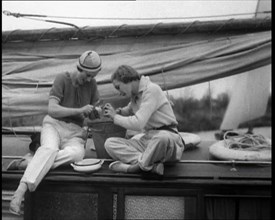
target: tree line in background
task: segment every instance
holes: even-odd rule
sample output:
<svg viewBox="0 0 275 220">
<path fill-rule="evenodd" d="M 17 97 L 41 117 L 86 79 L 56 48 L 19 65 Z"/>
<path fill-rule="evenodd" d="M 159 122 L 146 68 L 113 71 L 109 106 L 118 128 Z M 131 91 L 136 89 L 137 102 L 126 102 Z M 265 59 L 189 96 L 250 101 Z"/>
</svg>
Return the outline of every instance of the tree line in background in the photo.
<svg viewBox="0 0 275 220">
<path fill-rule="evenodd" d="M 209 93 L 200 99 L 190 98 L 185 99 L 179 98 L 176 99 L 170 96 L 170 100 L 172 101 L 173 105 L 173 109 L 176 117 L 178 121 L 178 128 L 180 132 L 194 132 L 214 130 L 219 130 L 221 124 L 230 99 L 229 95 L 226 93 L 222 93 L 216 97 L 218 98 L 210 98 Z M 270 94 L 268 102 L 267 109 L 265 115 L 262 117 L 240 124 L 238 128 L 247 128 L 251 126 L 254 127 L 260 127 L 271 126 L 271 111 L 272 99 Z"/>
</svg>

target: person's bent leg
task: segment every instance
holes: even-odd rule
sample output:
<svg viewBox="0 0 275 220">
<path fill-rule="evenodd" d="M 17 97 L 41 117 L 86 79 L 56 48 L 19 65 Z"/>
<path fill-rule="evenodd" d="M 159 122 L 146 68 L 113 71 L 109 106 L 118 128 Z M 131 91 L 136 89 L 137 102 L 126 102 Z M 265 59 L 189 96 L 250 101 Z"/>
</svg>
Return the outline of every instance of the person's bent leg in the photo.
<svg viewBox="0 0 275 220">
<path fill-rule="evenodd" d="M 154 168 L 154 164 L 157 163 L 162 163 L 164 162 L 168 152 L 168 148 L 170 144 L 169 141 L 170 141 L 166 134 L 166 133 L 159 131 L 162 135 L 156 134 L 157 135 L 152 135 L 150 140 L 148 140 L 147 145 L 147 147 L 144 152 L 140 157 L 139 160 L 139 164 L 142 170 L 146 171 L 150 171 Z"/>
<path fill-rule="evenodd" d="M 109 170 L 110 169 L 115 172 L 126 173 L 137 173 L 141 172 L 141 170 L 138 163 L 134 164 L 127 164 L 120 161 L 116 161 L 112 162 L 109 166 Z"/>
<path fill-rule="evenodd" d="M 132 139 L 128 139 L 115 137 L 111 137 L 106 140 L 104 146 L 108 154 L 115 160 L 117 160 L 127 164 L 136 164 L 143 150 L 142 146 L 139 141 L 139 140 Z"/>
<path fill-rule="evenodd" d="M 20 181 L 20 183 L 12 198 L 10 205 L 10 211 L 15 214 L 20 214 L 20 209 L 21 203 L 27 190 L 34 191 L 41 181 L 51 168 L 53 164 L 58 151 L 58 145 L 60 141 L 58 133 L 53 126 L 47 124 L 43 126 L 41 133 L 41 146 L 36 152 L 34 156 L 28 165 L 25 171 L 23 176 Z"/>
<path fill-rule="evenodd" d="M 44 123 L 42 128 L 41 135 L 41 147 L 39 147 L 35 153 L 33 158 L 30 162 L 21 180 L 21 182 L 23 182 L 27 183 L 29 191 L 34 191 L 38 185 L 51 168 L 54 163 L 57 154 L 59 149 L 60 139 L 59 133 L 58 132 L 54 126 L 49 123 Z"/>
<path fill-rule="evenodd" d="M 59 150 L 55 159 L 55 161 L 52 167 L 52 169 L 54 169 L 59 166 L 62 165 L 68 164 L 79 161 L 83 159 L 85 155 L 85 150 L 84 146 L 85 142 L 82 138 L 74 138 L 70 140 L 63 145 L 61 150 Z"/>
<path fill-rule="evenodd" d="M 58 120 L 57 125 L 60 130 L 61 140 L 62 140 L 59 147 L 59 151 L 55 159 L 55 161 L 52 167 L 52 169 L 54 169 L 61 165 L 69 164 L 75 162 L 79 161 L 83 159 L 85 155 L 85 144 L 87 137 L 87 131 L 81 127 L 73 123 L 68 123 L 60 121 L 59 122 Z"/>
<path fill-rule="evenodd" d="M 144 144 L 142 140 L 141 142 L 141 138 L 130 138 L 132 139 L 118 138 L 113 137 L 107 139 L 104 146 L 109 155 L 116 161 L 111 164 L 110 164 L 109 168 L 114 171 L 116 172 L 133 173 L 137 173 L 142 172 L 138 163 L 138 159 L 141 155 L 144 150 Z"/>
<path fill-rule="evenodd" d="M 16 215 L 21 215 L 21 209 L 20 209 L 22 201 L 26 192 L 28 188 L 27 184 L 23 182 L 20 182 L 20 183 L 12 198 L 9 209 L 10 212 Z"/>
<path fill-rule="evenodd" d="M 180 137 L 176 134 L 166 131 L 154 131 L 155 134 L 149 134 L 151 138 L 146 138 L 150 141 L 147 142 L 147 147 L 144 152 L 140 157 L 139 160 L 139 165 L 142 170 L 147 171 L 151 171 L 160 175 L 163 175 L 164 171 L 164 167 L 163 163 L 167 161 L 176 161 L 180 159 L 184 148 L 181 148 L 182 144 Z"/>
<path fill-rule="evenodd" d="M 21 180 L 21 182 L 25 182 L 28 186 L 28 188 L 31 192 L 34 191 L 53 165 L 58 152 L 58 150 L 41 146 L 36 152 L 33 158 L 27 167 L 23 176 Z"/>
</svg>

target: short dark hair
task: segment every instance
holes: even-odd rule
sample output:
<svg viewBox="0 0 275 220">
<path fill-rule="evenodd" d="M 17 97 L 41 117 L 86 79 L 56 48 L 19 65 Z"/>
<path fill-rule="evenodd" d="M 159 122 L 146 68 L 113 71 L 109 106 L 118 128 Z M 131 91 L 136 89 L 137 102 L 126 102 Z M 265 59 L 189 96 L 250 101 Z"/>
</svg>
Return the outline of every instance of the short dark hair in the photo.
<svg viewBox="0 0 275 220">
<path fill-rule="evenodd" d="M 115 80 L 117 80 L 123 83 L 128 83 L 133 81 L 140 80 L 140 76 L 137 71 L 133 68 L 129 66 L 125 65 L 122 65 L 118 67 L 116 71 L 112 74 L 111 79 L 112 83 Z"/>
</svg>

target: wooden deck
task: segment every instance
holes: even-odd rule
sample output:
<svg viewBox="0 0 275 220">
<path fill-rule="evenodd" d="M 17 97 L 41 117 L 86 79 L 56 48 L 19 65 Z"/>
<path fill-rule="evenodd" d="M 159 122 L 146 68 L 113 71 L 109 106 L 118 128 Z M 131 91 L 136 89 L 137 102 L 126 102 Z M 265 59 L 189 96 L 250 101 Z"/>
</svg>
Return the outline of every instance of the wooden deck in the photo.
<svg viewBox="0 0 275 220">
<path fill-rule="evenodd" d="M 205 163 L 205 161 L 214 159 L 209 156 L 208 150 L 213 141 L 203 141 L 195 149 L 184 152 L 181 163 L 165 164 L 165 172 L 163 177 L 145 173 L 139 174 L 126 174 L 114 173 L 108 169 L 109 161 L 105 161 L 102 168 L 95 173 L 85 174 L 76 172 L 69 166 L 63 166 L 49 172 L 38 188 L 36 192 L 26 194 L 24 206 L 24 219 L 125 219 L 159 219 L 163 218 L 176 219 L 227 219 L 229 213 L 233 219 L 257 219 L 271 219 L 271 165 L 252 165 Z M 24 171 L 6 171 L 2 165 L 2 190 L 14 191 Z"/>
</svg>

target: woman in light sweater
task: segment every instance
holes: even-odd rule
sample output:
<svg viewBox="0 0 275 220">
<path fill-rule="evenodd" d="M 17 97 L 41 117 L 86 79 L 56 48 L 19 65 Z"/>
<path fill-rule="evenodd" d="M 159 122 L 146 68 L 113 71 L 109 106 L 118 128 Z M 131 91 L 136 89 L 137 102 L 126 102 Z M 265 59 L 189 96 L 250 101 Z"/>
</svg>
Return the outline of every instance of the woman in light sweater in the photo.
<svg viewBox="0 0 275 220">
<path fill-rule="evenodd" d="M 118 125 L 130 130 L 134 130 L 143 133 L 134 136 L 130 139 L 114 137 L 108 138 L 105 143 L 105 149 L 115 161 L 108 167 L 115 172 L 136 173 L 143 171 L 155 173 L 159 175 L 164 175 L 164 162 L 176 161 L 180 160 L 184 149 L 184 142 L 178 132 L 176 119 L 169 101 L 159 85 L 152 83 L 148 77 L 139 75 L 137 71 L 130 66 L 122 65 L 112 75 L 111 80 L 115 88 L 119 91 L 121 95 L 130 97 L 131 101 L 128 105 L 122 108 L 115 109 L 109 104 L 105 105 L 104 115 L 113 119 L 114 124 Z"/>
</svg>

